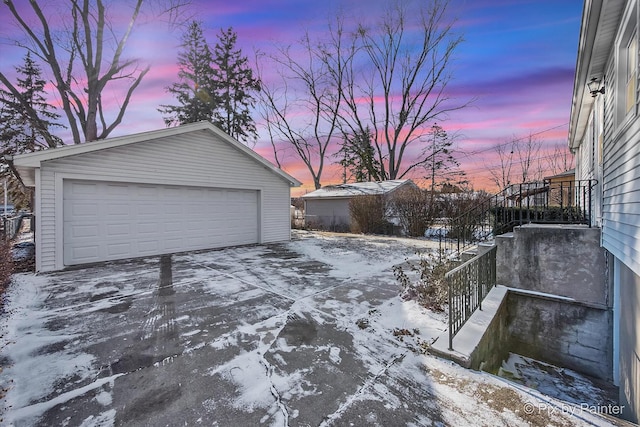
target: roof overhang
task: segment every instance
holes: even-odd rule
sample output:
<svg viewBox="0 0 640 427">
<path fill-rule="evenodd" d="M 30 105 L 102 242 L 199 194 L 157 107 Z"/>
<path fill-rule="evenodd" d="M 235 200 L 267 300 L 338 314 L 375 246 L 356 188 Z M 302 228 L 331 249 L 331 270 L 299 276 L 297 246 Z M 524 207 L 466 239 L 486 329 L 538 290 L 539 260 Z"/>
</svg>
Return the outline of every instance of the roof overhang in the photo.
<svg viewBox="0 0 640 427">
<path fill-rule="evenodd" d="M 67 146 L 14 156 L 6 156 L 7 160 L 13 163 L 14 170 L 25 185 L 31 187 L 35 187 L 35 171 L 44 162 L 58 159 L 122 146 L 135 143 L 193 132 L 202 131 L 209 132 L 255 160 L 269 170 L 289 182 L 289 186 L 296 187 L 301 185 L 300 181 L 278 168 L 249 148 L 236 140 L 206 120 L 194 123 L 157 130 L 80 144 Z"/>
<path fill-rule="evenodd" d="M 578 52 L 574 82 L 569 129 L 569 137 L 568 144 L 571 149 L 577 148 L 582 140 L 594 102 L 593 98 L 587 88 L 587 83 L 593 78 L 602 79 L 605 73 L 605 68 L 611 54 L 620 19 L 624 9 L 625 0 L 585 0 L 584 5 L 578 48 Z"/>
</svg>

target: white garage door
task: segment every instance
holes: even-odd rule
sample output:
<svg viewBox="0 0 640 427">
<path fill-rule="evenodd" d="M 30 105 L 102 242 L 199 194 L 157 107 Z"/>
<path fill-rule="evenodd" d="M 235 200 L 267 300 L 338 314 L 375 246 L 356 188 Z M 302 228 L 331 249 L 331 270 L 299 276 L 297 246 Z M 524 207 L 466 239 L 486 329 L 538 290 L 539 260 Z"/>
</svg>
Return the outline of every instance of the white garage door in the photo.
<svg viewBox="0 0 640 427">
<path fill-rule="evenodd" d="M 258 191 L 107 182 L 64 180 L 64 203 L 63 208 L 64 226 L 64 264 L 69 265 L 193 250 L 254 243 L 258 243 Z"/>
</svg>

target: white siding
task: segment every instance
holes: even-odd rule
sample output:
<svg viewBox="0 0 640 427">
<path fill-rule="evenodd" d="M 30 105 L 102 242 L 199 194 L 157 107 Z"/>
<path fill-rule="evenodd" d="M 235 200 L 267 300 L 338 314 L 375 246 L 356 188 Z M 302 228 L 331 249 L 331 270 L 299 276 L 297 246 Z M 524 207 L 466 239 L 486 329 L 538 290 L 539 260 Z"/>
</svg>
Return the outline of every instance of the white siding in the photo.
<svg viewBox="0 0 640 427">
<path fill-rule="evenodd" d="M 633 270 L 635 274 L 640 275 L 640 127 L 640 121 L 636 118 L 634 122 L 623 132 L 617 135 L 616 139 L 605 142 L 604 149 L 603 206 L 603 246 L 626 265 Z"/>
<path fill-rule="evenodd" d="M 331 229 L 349 228 L 351 221 L 349 207 L 350 198 L 338 198 L 334 199 L 328 198 L 322 198 L 314 199 L 310 198 L 305 200 L 305 221 L 309 226 Z"/>
<path fill-rule="evenodd" d="M 103 181 L 112 181 L 243 189 L 260 191 L 259 209 L 260 221 L 260 243 L 288 240 L 290 236 L 290 187 L 288 182 L 253 159 L 204 130 L 164 138 L 130 144 L 44 162 L 41 167 L 40 210 L 40 271 L 62 268 L 61 238 L 62 188 L 62 179 L 93 179 Z"/>
</svg>

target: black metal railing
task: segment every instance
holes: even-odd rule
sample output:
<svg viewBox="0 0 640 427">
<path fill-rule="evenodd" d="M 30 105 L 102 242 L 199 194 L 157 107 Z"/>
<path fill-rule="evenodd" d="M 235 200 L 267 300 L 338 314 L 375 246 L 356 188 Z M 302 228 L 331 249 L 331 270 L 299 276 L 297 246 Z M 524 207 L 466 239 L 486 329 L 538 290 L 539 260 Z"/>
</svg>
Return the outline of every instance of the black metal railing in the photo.
<svg viewBox="0 0 640 427">
<path fill-rule="evenodd" d="M 455 218 L 451 218 L 447 223 L 443 248 L 459 254 L 479 242 L 491 240 L 498 235 L 512 231 L 514 227 L 530 223 L 577 224 L 585 224 L 591 227 L 594 223 L 592 216 L 592 188 L 597 184 L 597 180 L 569 180 L 563 181 L 545 180 L 540 182 L 524 183 L 511 185 L 496 195 L 478 199 L 475 205 Z"/>
<path fill-rule="evenodd" d="M 496 259 L 497 247 L 493 246 L 487 251 L 480 254 L 445 274 L 445 279 L 448 285 L 449 337 L 449 350 L 453 350 L 453 338 L 477 308 L 482 309 L 482 301 L 496 283 Z"/>
</svg>

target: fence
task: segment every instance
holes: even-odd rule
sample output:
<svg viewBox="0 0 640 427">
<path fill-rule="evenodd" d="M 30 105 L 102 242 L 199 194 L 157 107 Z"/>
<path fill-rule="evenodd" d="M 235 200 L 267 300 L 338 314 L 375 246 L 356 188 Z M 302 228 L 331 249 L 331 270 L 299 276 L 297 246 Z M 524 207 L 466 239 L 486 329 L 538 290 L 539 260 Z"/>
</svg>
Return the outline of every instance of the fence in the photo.
<svg viewBox="0 0 640 427">
<path fill-rule="evenodd" d="M 496 282 L 496 259 L 497 247 L 493 246 L 487 251 L 478 255 L 454 269 L 446 273 L 445 278 L 448 285 L 449 335 L 449 349 L 453 351 L 453 338 L 477 308 L 482 309 L 482 301 Z"/>
<path fill-rule="evenodd" d="M 1 217 L 0 223 L 2 227 L 0 231 L 0 238 L 5 241 L 11 240 L 15 238 L 21 227 L 23 218 L 27 217 L 30 218 L 30 215 L 21 215 L 14 217 Z"/>
<path fill-rule="evenodd" d="M 491 239 L 497 235 L 512 231 L 515 226 L 531 223 L 578 224 L 593 225 L 592 214 L 592 190 L 597 180 L 567 181 L 558 181 L 544 180 L 544 181 L 511 185 L 498 194 L 479 200 L 475 206 L 457 217 L 450 220 L 447 226 L 446 237 L 447 249 L 460 253 L 477 242 Z"/>
</svg>

